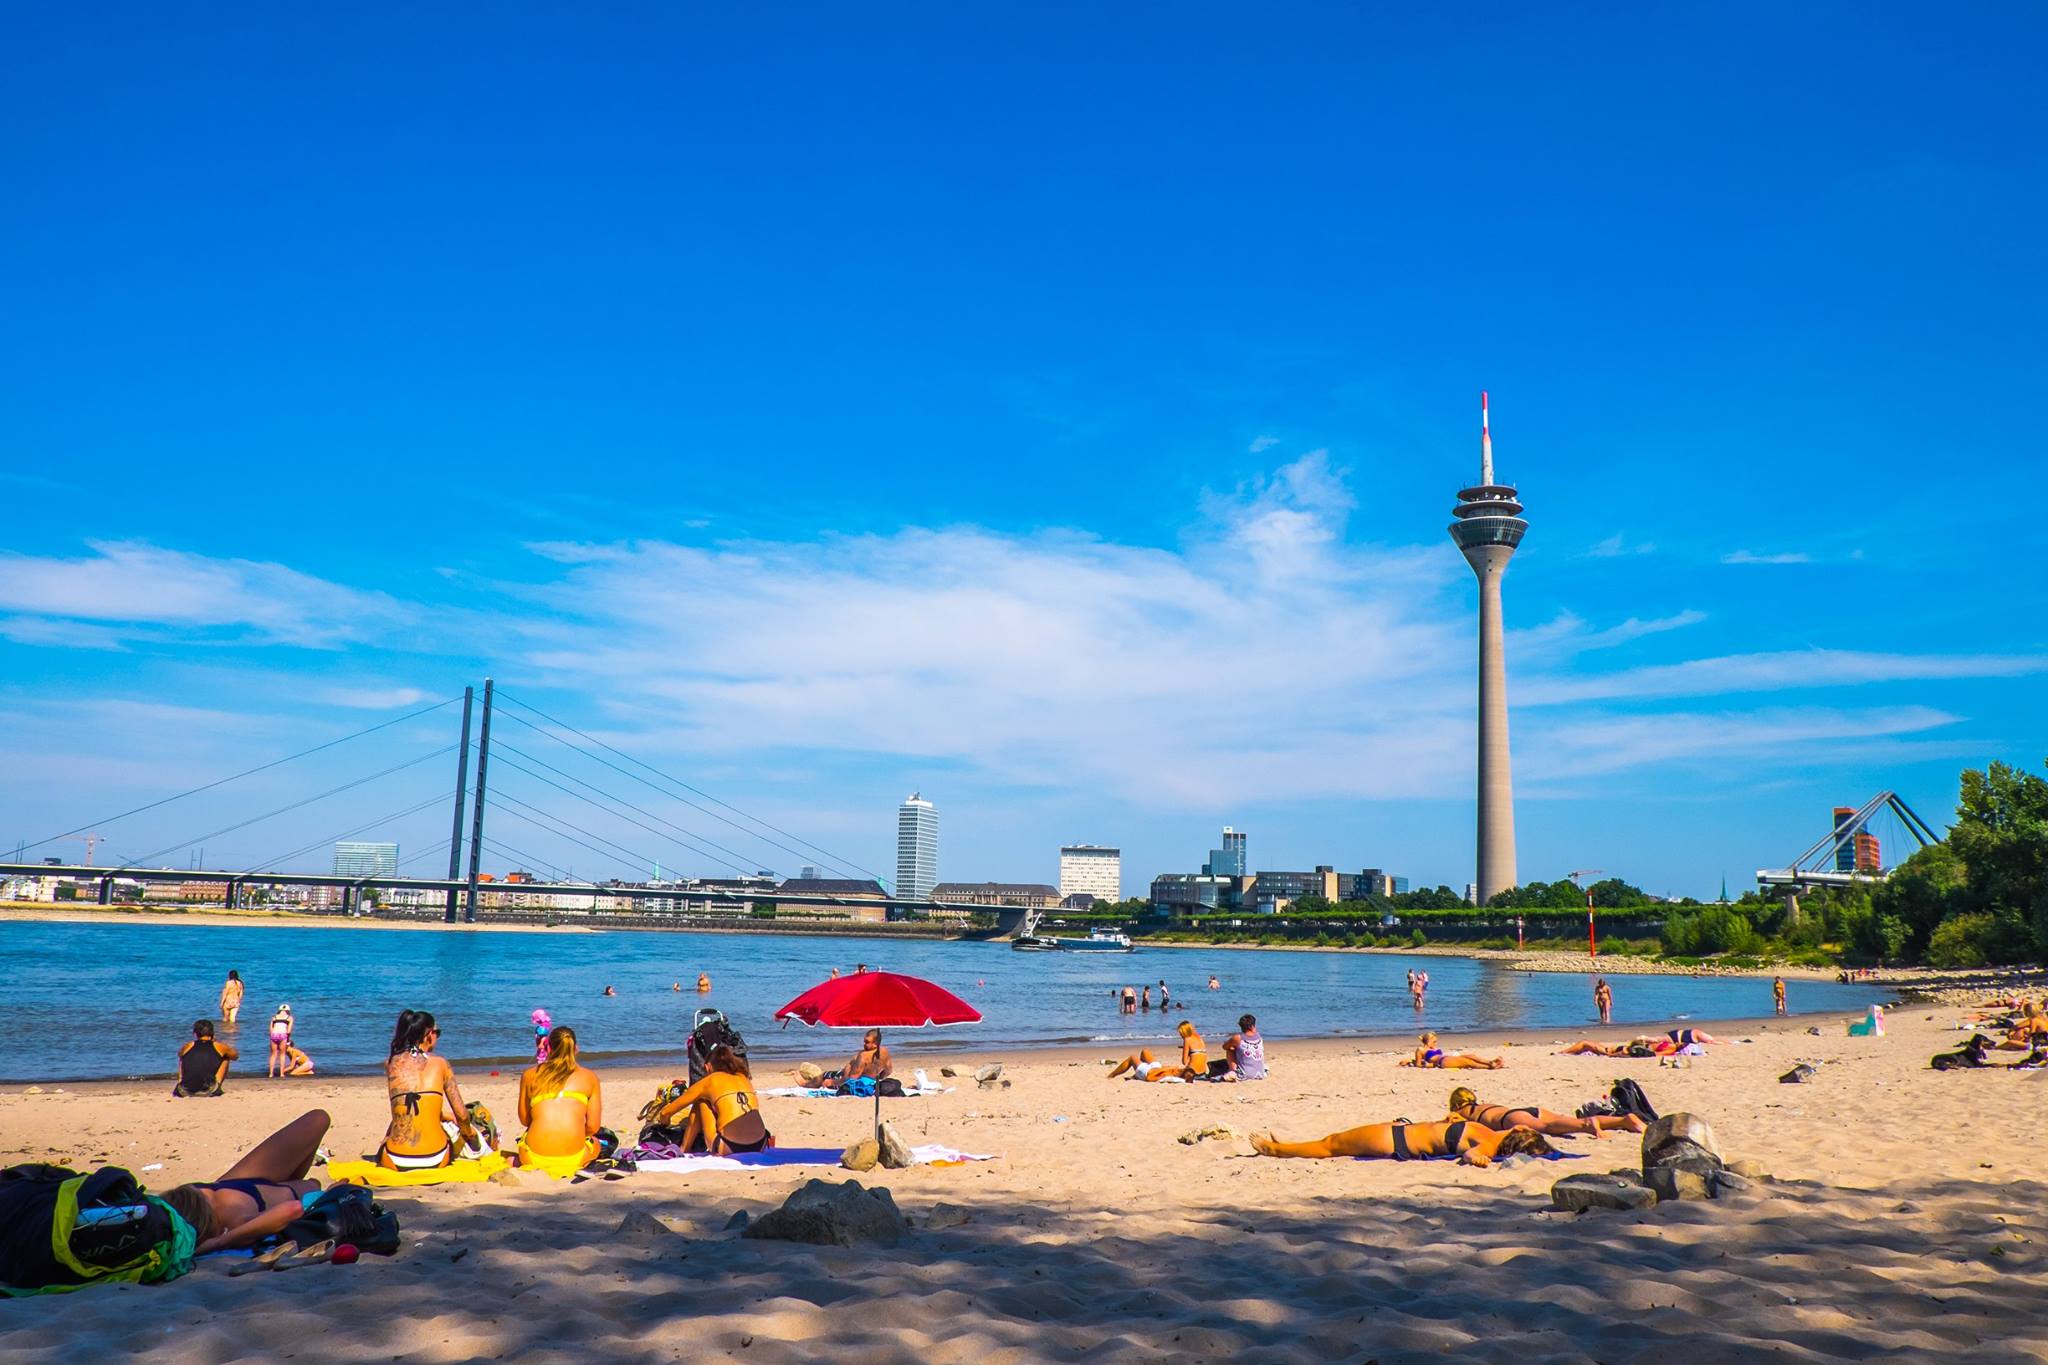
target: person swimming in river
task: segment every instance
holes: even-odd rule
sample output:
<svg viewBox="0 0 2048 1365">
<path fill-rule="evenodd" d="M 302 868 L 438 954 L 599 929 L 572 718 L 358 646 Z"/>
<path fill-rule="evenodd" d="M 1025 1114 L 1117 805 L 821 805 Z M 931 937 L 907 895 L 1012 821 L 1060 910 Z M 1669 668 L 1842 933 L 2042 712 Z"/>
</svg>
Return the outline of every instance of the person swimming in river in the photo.
<svg viewBox="0 0 2048 1365">
<path fill-rule="evenodd" d="M 1448 1108 L 1449 1118 L 1469 1120 L 1499 1131 L 1528 1128 L 1549 1136 L 1584 1135 L 1599 1139 L 1609 1130 L 1624 1130 L 1636 1133 L 1644 1132 L 1647 1124 L 1637 1115 L 1573 1117 L 1546 1110 L 1538 1106 L 1482 1105 L 1472 1089 L 1460 1086 L 1450 1094 Z"/>
<path fill-rule="evenodd" d="M 1555 1152 L 1541 1134 L 1524 1126 L 1501 1132 L 1469 1120 L 1454 1120 L 1438 1123 L 1411 1123 L 1400 1121 L 1364 1125 L 1308 1141 L 1283 1143 L 1270 1132 L 1253 1134 L 1249 1140 L 1257 1153 L 1268 1157 L 1322 1159 L 1342 1157 L 1406 1160 L 1452 1158 L 1482 1168 L 1501 1158 L 1521 1154 L 1548 1156 Z"/>
<path fill-rule="evenodd" d="M 1438 1035 L 1433 1031 L 1426 1031 L 1419 1036 L 1419 1044 L 1409 1059 L 1399 1062 L 1398 1066 L 1431 1069 L 1501 1069 L 1504 1065 L 1504 1058 L 1485 1059 L 1469 1053 L 1450 1054 L 1438 1046 Z"/>
<path fill-rule="evenodd" d="M 1136 1080 L 1154 1082 L 1175 1078 L 1191 1081 L 1206 1078 L 1208 1071 L 1208 1059 L 1204 1042 L 1191 1022 L 1182 1020 L 1177 1027 L 1181 1042 L 1180 1058 L 1176 1064 L 1158 1061 L 1148 1049 L 1142 1049 L 1116 1065 L 1108 1075 L 1108 1079 L 1115 1080 L 1127 1075 Z"/>
</svg>

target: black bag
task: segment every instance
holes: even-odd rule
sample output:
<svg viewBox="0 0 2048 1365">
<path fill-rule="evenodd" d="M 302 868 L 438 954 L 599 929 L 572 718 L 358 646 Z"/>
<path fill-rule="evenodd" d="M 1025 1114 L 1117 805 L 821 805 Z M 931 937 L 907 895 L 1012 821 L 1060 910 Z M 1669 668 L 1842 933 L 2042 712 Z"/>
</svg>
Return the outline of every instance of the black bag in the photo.
<svg viewBox="0 0 2048 1365">
<path fill-rule="evenodd" d="M 105 1167 L 86 1176 L 77 1193 L 77 1219 L 63 1236 L 72 1257 L 101 1274 L 126 1269 L 173 1240 L 173 1214 L 161 1203 L 148 1198 L 143 1186 L 125 1168 Z M 20 1291 L 85 1283 L 96 1275 L 81 1274 L 57 1259 L 52 1247 L 61 1187 L 81 1174 L 66 1167 L 29 1163 L 0 1171 L 0 1284 Z"/>
<path fill-rule="evenodd" d="M 1622 1114 L 1635 1114 L 1647 1122 L 1657 1121 L 1658 1114 L 1637 1082 L 1629 1077 L 1615 1080 L 1609 1094 Z"/>
<path fill-rule="evenodd" d="M 900 1080 L 893 1077 L 887 1077 L 876 1082 L 876 1093 L 878 1097 L 891 1098 L 898 1098 L 905 1097 L 906 1091 Z"/>
<path fill-rule="evenodd" d="M 299 1218 L 287 1226 L 282 1236 L 302 1247 L 324 1240 L 353 1244 L 363 1253 L 394 1255 L 401 1243 L 399 1220 L 362 1186 L 339 1183 L 322 1192 Z"/>
<path fill-rule="evenodd" d="M 742 1038 L 720 1011 L 709 1007 L 697 1010 L 695 1026 L 686 1044 L 689 1082 L 693 1086 L 709 1074 L 709 1060 L 712 1052 L 719 1044 L 729 1047 L 744 1061 L 747 1057 L 747 1047 Z"/>
</svg>

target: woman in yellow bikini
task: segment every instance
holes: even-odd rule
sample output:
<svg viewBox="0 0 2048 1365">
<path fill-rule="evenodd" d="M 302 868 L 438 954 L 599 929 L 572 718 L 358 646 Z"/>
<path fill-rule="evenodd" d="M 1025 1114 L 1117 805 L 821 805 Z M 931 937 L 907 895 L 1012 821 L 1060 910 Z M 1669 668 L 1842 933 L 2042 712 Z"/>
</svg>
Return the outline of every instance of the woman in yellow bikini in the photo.
<svg viewBox="0 0 2048 1365">
<path fill-rule="evenodd" d="M 568 1026 L 556 1026 L 547 1034 L 548 1059 L 526 1069 L 521 1078 L 517 1112 L 525 1130 L 517 1145 L 519 1164 L 558 1177 L 570 1176 L 594 1159 L 599 1149 L 597 1134 L 603 1122 L 599 1077 L 578 1061 L 576 1036 Z"/>
<path fill-rule="evenodd" d="M 377 1163 L 387 1169 L 412 1170 L 446 1167 L 456 1159 L 456 1146 L 445 1125 L 452 1123 L 464 1146 L 480 1153 L 482 1146 L 447 1060 L 431 1054 L 440 1032 L 433 1016 L 425 1011 L 404 1010 L 397 1019 L 386 1068 L 391 1117 L 387 1134 L 377 1153 Z"/>
<path fill-rule="evenodd" d="M 1522 1153 L 1549 1155 L 1554 1151 L 1539 1133 L 1524 1126 L 1502 1132 L 1469 1120 L 1435 1123 L 1409 1123 L 1401 1121 L 1365 1125 L 1307 1142 L 1280 1142 L 1270 1133 L 1251 1135 L 1250 1142 L 1260 1155 L 1285 1158 L 1325 1158 L 1345 1157 L 1391 1159 L 1399 1161 L 1453 1157 L 1466 1164 L 1484 1167 L 1496 1159 Z"/>
<path fill-rule="evenodd" d="M 728 1046 L 720 1043 L 711 1050 L 705 1076 L 654 1114 L 653 1123 L 672 1127 L 686 1112 L 689 1116 L 682 1149 L 724 1155 L 762 1151 L 774 1146 L 774 1140 L 763 1119 L 747 1062 Z"/>
</svg>

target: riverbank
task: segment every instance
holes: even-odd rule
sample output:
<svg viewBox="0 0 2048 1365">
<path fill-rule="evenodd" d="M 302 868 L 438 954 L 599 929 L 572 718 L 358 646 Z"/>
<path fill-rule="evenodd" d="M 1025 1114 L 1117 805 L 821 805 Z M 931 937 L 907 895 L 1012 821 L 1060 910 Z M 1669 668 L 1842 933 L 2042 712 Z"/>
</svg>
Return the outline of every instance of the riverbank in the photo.
<svg viewBox="0 0 2048 1365">
<path fill-rule="evenodd" d="M 690 920 L 674 922 L 619 916 L 569 919 L 537 923 L 527 919 L 485 918 L 473 923 L 448 923 L 438 918 L 378 914 L 354 916 L 266 908 L 180 907 L 167 906 L 50 904 L 38 902 L 0 902 L 0 922 L 51 923 L 153 923 L 210 926 L 304 928 L 377 929 L 446 933 L 600 934 L 612 931 L 873 938 L 883 940 L 951 941 L 968 937 L 948 930 L 917 925 L 790 919 L 763 921 Z"/>
<path fill-rule="evenodd" d="M 1646 1061 L 1556 1056 L 1550 1037 L 1472 1034 L 1448 1041 L 1506 1056 L 1506 1071 L 1448 1074 L 1397 1068 L 1401 1048 L 1371 1040 L 1271 1041 L 1272 1079 L 1254 1085 L 1184 1086 L 1107 1083 L 1099 1048 L 1002 1056 L 1004 1085 L 981 1091 L 961 1076 L 946 1095 L 883 1103 L 905 1138 L 995 1155 L 991 1162 L 866 1173 L 919 1223 L 903 1246 L 838 1249 L 741 1240 L 724 1226 L 737 1211 L 758 1216 L 823 1169 L 775 1168 L 529 1186 L 483 1184 L 380 1192 L 405 1226 L 398 1257 L 235 1279 L 219 1260 L 168 1286 L 103 1290 L 11 1304 L 0 1327 L 0 1355 L 99 1358 L 142 1352 L 171 1364 L 265 1357 L 670 1361 L 719 1353 L 763 1361 L 1275 1360 L 1634 1359 L 1681 1351 L 1699 1360 L 1748 1359 L 1792 1346 L 1805 1358 L 2018 1359 L 2048 1349 L 2048 1300 L 2037 1291 L 2048 1240 L 2048 1184 L 2019 1122 L 1931 1141 L 1916 1114 L 1984 1112 L 2042 1116 L 2048 1075 L 1926 1070 L 1927 1055 L 1956 1041 L 1957 1012 L 1902 1012 L 1886 1038 L 1848 1038 L 1839 1019 L 1766 1020 L 1716 1033 L 1741 1038 L 1677 1070 Z M 1560 1140 L 1564 1159 L 1483 1170 L 1448 1162 L 1278 1161 L 1254 1157 L 1240 1137 L 1183 1144 L 1176 1139 L 1208 1125 L 1302 1137 L 1401 1114 L 1427 1119 L 1459 1080 L 1488 1097 L 1571 1110 L 1619 1075 L 1635 1077 L 1659 1107 L 1706 1116 L 1728 1155 L 1757 1159 L 1777 1180 L 1738 1200 L 1573 1217 L 1548 1211 L 1547 1187 L 1560 1175 L 1632 1163 L 1634 1139 Z M 350 1155 L 374 1146 L 389 1110 L 379 1078 L 231 1083 L 224 1099 L 172 1101 L 161 1084 L 100 1084 L 37 1094 L 0 1086 L 0 1161 L 123 1162 L 156 1187 L 218 1175 L 249 1143 L 310 1106 L 333 1114 L 330 1148 Z M 769 1099 L 763 1112 L 785 1146 L 842 1146 L 867 1128 L 865 1101 Z M 623 1131 L 663 1071 L 601 1069 L 606 1116 Z M 517 1074 L 461 1076 L 467 1092 L 511 1122 Z M 960 1069 L 996 1058 L 964 1051 L 917 1064 Z M 1798 1061 L 1818 1068 L 1803 1087 L 1775 1079 Z"/>
</svg>

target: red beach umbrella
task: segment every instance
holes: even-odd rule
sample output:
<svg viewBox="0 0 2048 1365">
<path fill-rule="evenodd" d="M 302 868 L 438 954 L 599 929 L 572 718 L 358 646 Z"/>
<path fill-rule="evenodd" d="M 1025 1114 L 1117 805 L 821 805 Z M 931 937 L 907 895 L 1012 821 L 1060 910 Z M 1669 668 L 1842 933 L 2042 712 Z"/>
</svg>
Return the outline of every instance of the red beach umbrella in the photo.
<svg viewBox="0 0 2048 1365">
<path fill-rule="evenodd" d="M 910 1028 L 979 1022 L 983 1016 L 963 999 L 930 981 L 897 973 L 869 972 L 828 980 L 800 995 L 777 1011 L 774 1017 L 786 1021 L 793 1018 L 810 1025 L 845 1029 Z M 879 1092 L 875 1098 L 876 1132 L 880 1134 Z"/>
<path fill-rule="evenodd" d="M 777 1019 L 795 1018 L 807 1024 L 836 1028 L 919 1027 L 979 1022 L 983 1016 L 966 1002 L 937 984 L 920 978 L 888 972 L 868 972 L 828 980 L 798 996 L 775 1013 Z"/>
</svg>

